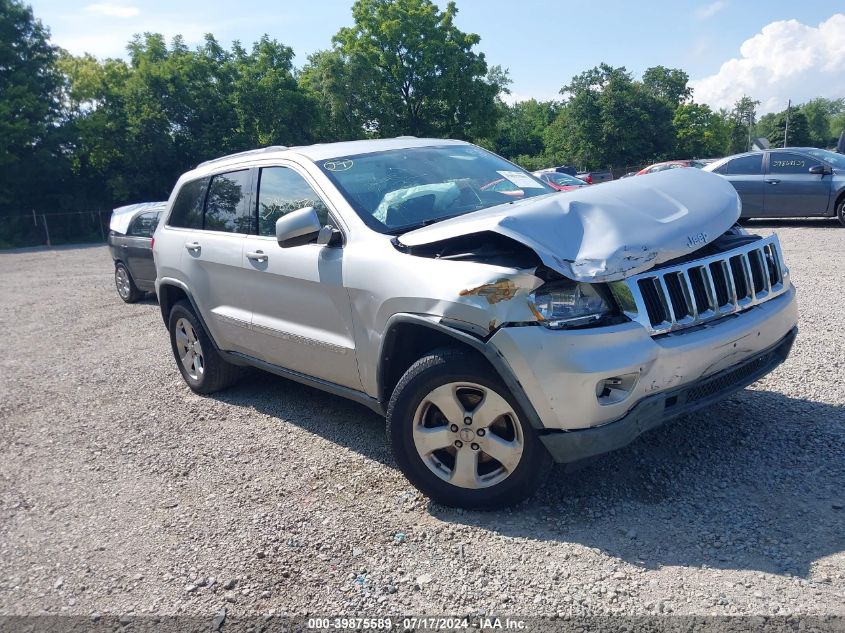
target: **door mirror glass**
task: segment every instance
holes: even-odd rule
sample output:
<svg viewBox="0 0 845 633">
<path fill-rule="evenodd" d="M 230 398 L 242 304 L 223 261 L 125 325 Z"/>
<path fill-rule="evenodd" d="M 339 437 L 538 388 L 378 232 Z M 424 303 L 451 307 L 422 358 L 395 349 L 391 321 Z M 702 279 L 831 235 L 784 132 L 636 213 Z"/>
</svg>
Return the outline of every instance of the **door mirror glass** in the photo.
<svg viewBox="0 0 845 633">
<path fill-rule="evenodd" d="M 307 206 L 288 213 L 278 219 L 275 224 L 276 238 L 280 246 L 284 248 L 307 244 L 316 240 L 322 228 L 315 207 Z"/>
</svg>

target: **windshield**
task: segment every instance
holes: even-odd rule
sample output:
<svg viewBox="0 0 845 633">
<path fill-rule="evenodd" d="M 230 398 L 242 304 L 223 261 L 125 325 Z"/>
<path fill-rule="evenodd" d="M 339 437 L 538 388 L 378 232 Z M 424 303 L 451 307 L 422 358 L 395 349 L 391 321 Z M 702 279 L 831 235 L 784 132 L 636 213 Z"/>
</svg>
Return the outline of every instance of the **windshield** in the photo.
<svg viewBox="0 0 845 633">
<path fill-rule="evenodd" d="M 381 233 L 397 234 L 441 220 L 516 200 L 552 193 L 550 187 L 520 168 L 495 155 L 474 146 L 459 145 L 409 148 L 318 161 L 318 166 L 333 182 L 340 192 L 369 227 Z"/>
<path fill-rule="evenodd" d="M 807 149 L 806 153 L 827 162 L 834 167 L 840 169 L 845 169 L 845 155 L 826 150 L 818 149 Z"/>
<path fill-rule="evenodd" d="M 549 173 L 545 175 L 548 180 L 560 186 L 579 186 L 586 185 L 586 182 L 575 177 L 561 173 Z"/>
</svg>

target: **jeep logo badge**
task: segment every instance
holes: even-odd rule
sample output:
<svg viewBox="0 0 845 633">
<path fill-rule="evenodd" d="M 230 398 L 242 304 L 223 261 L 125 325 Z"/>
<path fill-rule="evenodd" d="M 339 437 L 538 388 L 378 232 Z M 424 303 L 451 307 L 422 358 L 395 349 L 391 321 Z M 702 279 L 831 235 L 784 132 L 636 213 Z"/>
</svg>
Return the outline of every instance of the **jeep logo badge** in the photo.
<svg viewBox="0 0 845 633">
<path fill-rule="evenodd" d="M 693 235 L 687 237 L 687 246 L 690 248 L 706 243 L 707 239 L 707 234 L 703 232 Z"/>
</svg>

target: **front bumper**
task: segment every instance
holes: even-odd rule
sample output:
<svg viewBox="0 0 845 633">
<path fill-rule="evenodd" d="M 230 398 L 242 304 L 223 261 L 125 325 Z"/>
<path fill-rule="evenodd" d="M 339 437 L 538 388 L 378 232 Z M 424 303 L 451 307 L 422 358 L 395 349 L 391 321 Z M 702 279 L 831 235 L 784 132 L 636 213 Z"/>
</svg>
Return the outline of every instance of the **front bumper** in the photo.
<svg viewBox="0 0 845 633">
<path fill-rule="evenodd" d="M 571 431 L 551 430 L 541 433 L 540 438 L 556 462 L 569 463 L 612 451 L 627 445 L 643 433 L 677 417 L 710 405 L 742 389 L 770 372 L 787 358 L 797 334 L 796 326 L 774 346 L 726 369 L 681 387 L 650 396 L 642 400 L 621 419 L 598 427 Z"/>
<path fill-rule="evenodd" d="M 731 369 L 779 345 L 798 322 L 794 288 L 790 288 L 781 295 L 747 310 L 697 327 L 667 335 L 651 336 L 640 324 L 632 322 L 612 326 L 564 331 L 551 330 L 540 326 L 504 327 L 497 331 L 488 342 L 503 362 L 532 406 L 541 424 L 535 424 L 541 432 L 552 430 L 574 431 L 603 426 L 624 418 L 642 401 L 707 379 L 727 369 Z M 635 376 L 636 380 L 625 398 L 606 401 L 597 397 L 602 381 L 620 376 Z"/>
</svg>

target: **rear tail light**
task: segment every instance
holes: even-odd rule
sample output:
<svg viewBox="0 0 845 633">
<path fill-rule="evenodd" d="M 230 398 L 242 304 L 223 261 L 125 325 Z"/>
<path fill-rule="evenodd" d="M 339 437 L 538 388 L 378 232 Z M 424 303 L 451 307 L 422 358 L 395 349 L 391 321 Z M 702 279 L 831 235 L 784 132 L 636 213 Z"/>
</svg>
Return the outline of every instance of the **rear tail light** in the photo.
<svg viewBox="0 0 845 633">
<path fill-rule="evenodd" d="M 153 249 L 155 240 L 154 236 L 153 238 L 151 238 L 150 248 Z"/>
</svg>

